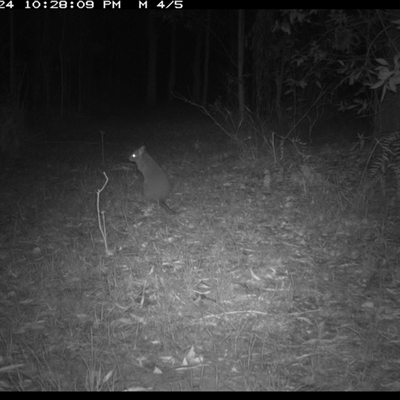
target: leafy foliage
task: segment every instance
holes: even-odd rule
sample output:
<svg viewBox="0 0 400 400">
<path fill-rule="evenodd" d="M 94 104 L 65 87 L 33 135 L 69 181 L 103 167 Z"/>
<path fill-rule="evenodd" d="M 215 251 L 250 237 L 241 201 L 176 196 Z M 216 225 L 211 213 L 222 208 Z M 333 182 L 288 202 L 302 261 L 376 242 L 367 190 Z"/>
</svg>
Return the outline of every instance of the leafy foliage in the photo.
<svg viewBox="0 0 400 400">
<path fill-rule="evenodd" d="M 284 85 L 286 106 L 294 113 L 302 114 L 304 108 L 298 108 L 297 103 L 317 97 L 319 93 L 324 93 L 317 105 L 332 104 L 342 111 L 354 109 L 360 114 L 366 114 L 372 110 L 374 103 L 374 96 L 377 89 L 382 89 L 381 100 L 388 90 L 395 92 L 400 81 L 399 62 L 400 54 L 396 54 L 396 42 L 400 23 L 400 19 L 394 19 L 393 11 L 371 10 L 284 10 L 276 21 L 273 31 L 281 46 L 286 48 L 291 55 L 285 66 L 286 71 Z M 390 53 L 392 58 L 393 62 L 387 58 Z"/>
</svg>

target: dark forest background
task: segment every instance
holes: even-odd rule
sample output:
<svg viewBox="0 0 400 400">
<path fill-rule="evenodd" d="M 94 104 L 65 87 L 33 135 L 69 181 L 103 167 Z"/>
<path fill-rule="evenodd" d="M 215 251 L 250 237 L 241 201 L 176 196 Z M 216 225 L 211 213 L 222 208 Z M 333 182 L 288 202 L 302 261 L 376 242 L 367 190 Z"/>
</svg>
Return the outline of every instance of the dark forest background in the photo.
<svg viewBox="0 0 400 400">
<path fill-rule="evenodd" d="M 348 10 L 166 10 L 23 10 L 3 11 L 0 15 L 0 73 L 3 78 L 0 87 L 2 133 L 0 143 L 3 152 L 14 152 L 23 140 L 20 131 L 30 123 L 50 115 L 64 116 L 71 113 L 106 115 L 128 112 L 138 106 L 158 106 L 168 104 L 180 104 L 184 100 L 203 109 L 236 116 L 234 121 L 241 121 L 250 114 L 286 134 L 306 134 L 309 139 L 317 138 L 321 127 L 329 123 L 362 124 L 356 130 L 376 135 L 399 128 L 399 98 L 396 90 L 399 83 L 400 10 Z"/>
</svg>

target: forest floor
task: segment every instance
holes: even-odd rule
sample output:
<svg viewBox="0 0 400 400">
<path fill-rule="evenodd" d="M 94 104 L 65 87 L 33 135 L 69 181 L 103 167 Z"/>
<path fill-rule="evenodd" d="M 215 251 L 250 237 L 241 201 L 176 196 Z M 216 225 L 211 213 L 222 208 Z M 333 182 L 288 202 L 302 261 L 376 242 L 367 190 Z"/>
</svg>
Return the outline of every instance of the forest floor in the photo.
<svg viewBox="0 0 400 400">
<path fill-rule="evenodd" d="M 307 147 L 313 168 L 287 153 L 276 168 L 274 154 L 257 148 L 250 151 L 232 146 L 210 121 L 195 114 L 166 114 L 152 118 L 81 119 L 47 126 L 45 134 L 22 151 L 23 158 L 0 174 L 0 391 L 15 390 L 127 390 L 250 390 L 255 391 L 400 390 L 400 200 L 388 200 L 362 190 L 363 163 L 353 174 L 339 160 L 353 160 L 349 143 Z M 146 202 L 141 193 L 141 179 L 128 155 L 143 144 L 170 177 L 174 190 L 167 204 L 178 213 L 172 216 L 156 205 Z M 99 226 L 106 225 L 102 235 Z"/>
</svg>

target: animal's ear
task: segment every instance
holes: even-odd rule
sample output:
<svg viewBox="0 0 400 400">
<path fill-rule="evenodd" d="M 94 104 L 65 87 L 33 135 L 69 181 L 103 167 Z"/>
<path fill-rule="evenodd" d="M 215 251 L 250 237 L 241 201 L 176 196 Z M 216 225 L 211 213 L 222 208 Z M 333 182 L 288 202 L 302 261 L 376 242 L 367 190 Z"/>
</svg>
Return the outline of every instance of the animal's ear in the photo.
<svg viewBox="0 0 400 400">
<path fill-rule="evenodd" d="M 142 156 L 145 150 L 145 146 L 142 146 L 138 151 L 138 156 Z"/>
</svg>

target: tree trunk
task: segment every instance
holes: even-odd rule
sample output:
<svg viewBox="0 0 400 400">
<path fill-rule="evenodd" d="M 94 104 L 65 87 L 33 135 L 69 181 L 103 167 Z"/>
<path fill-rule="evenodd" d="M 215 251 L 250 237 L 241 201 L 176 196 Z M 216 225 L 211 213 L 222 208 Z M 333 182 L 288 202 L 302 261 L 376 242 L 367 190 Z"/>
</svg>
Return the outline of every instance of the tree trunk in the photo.
<svg viewBox="0 0 400 400">
<path fill-rule="evenodd" d="M 381 136 L 390 131 L 400 130 L 400 93 L 399 86 L 397 92 L 387 91 L 383 100 L 380 103 L 376 98 L 376 113 L 374 119 L 374 133 L 377 137 Z M 400 36 L 397 27 L 391 21 L 400 19 L 400 10 L 390 10 L 390 20 L 389 18 L 385 21 L 389 28 L 387 29 L 388 41 L 387 47 L 389 50 L 387 56 L 387 61 L 393 65 L 393 58 L 398 52 L 400 48 Z"/>
<path fill-rule="evenodd" d="M 243 118 L 244 114 L 245 101 L 244 96 L 244 81 L 243 77 L 244 57 L 244 10 L 239 10 L 238 13 L 238 77 L 237 75 L 238 81 L 238 98 L 239 116 L 240 120 Z"/>
<path fill-rule="evenodd" d="M 171 40 L 170 67 L 169 75 L 168 90 L 168 103 L 172 104 L 174 99 L 173 92 L 176 80 L 176 27 L 175 23 L 172 23 Z"/>
<path fill-rule="evenodd" d="M 61 39 L 60 40 L 59 51 L 60 73 L 60 115 L 62 116 L 64 112 L 64 106 L 65 86 L 65 79 L 64 81 L 65 76 L 63 54 L 63 45 L 65 30 L 65 13 L 64 15 L 63 22 Z"/>
<path fill-rule="evenodd" d="M 203 82 L 203 87 L 202 102 L 203 106 L 205 106 L 207 102 L 208 90 L 209 70 L 208 66 L 209 66 L 210 41 L 211 19 L 211 10 L 208 10 L 207 17 L 207 23 L 205 43 L 205 55 L 204 59 Z"/>
<path fill-rule="evenodd" d="M 280 111 L 280 104 L 277 104 L 277 98 L 276 94 L 281 90 L 281 86 L 277 87 L 276 85 L 280 85 L 279 78 L 283 76 L 284 70 L 284 66 L 281 62 L 279 53 L 273 48 L 279 46 L 279 42 L 273 42 L 271 35 L 271 26 L 273 23 L 273 10 L 269 10 L 259 9 L 256 14 L 256 18 L 252 28 L 253 88 L 253 105 L 258 115 L 262 118 L 272 119 L 279 118 L 278 114 Z M 276 54 L 276 58 L 272 58 L 272 54 Z"/>
<path fill-rule="evenodd" d="M 193 72 L 194 76 L 193 87 L 193 99 L 196 103 L 199 102 L 200 98 L 201 98 L 200 93 L 200 88 L 201 64 L 200 60 L 201 56 L 201 32 L 199 29 L 196 33 L 196 40 L 195 55 L 193 63 Z"/>
<path fill-rule="evenodd" d="M 78 70 L 78 112 L 80 113 L 82 109 L 82 88 L 83 64 L 82 60 L 83 56 L 83 33 L 82 18 L 80 21 L 79 27 L 80 31 L 79 35 L 79 39 Z"/>
<path fill-rule="evenodd" d="M 16 97 L 15 71 L 15 50 L 14 29 L 14 15 L 13 10 L 10 10 L 10 57 L 9 61 L 10 75 L 10 93 L 13 99 L 17 98 Z"/>
<path fill-rule="evenodd" d="M 157 70 L 157 37 L 155 25 L 154 12 L 152 9 L 148 14 L 147 25 L 148 51 L 148 71 L 146 104 L 149 106 L 153 106 L 156 104 L 157 96 L 157 78 L 156 74 Z"/>
</svg>

